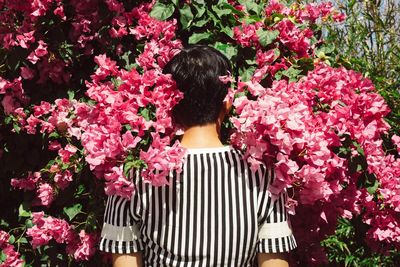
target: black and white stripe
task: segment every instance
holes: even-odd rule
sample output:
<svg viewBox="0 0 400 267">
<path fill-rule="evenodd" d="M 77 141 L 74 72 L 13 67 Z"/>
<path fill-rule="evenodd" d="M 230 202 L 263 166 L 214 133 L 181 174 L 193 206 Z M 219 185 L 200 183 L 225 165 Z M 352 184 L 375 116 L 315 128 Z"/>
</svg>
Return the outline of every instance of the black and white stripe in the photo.
<svg viewBox="0 0 400 267">
<path fill-rule="evenodd" d="M 108 197 L 99 249 L 103 251 L 122 254 L 143 251 L 146 266 L 252 266 L 256 253 L 273 253 L 290 251 L 297 246 L 292 233 L 287 212 L 285 208 L 286 192 L 273 198 L 267 188 L 273 180 L 273 169 L 261 166 L 256 172 L 252 172 L 240 152 L 230 147 L 223 148 L 189 149 L 182 173 L 173 173 L 169 179 L 170 184 L 166 186 L 156 187 L 137 179 L 136 190 L 130 201 L 117 196 Z"/>
</svg>

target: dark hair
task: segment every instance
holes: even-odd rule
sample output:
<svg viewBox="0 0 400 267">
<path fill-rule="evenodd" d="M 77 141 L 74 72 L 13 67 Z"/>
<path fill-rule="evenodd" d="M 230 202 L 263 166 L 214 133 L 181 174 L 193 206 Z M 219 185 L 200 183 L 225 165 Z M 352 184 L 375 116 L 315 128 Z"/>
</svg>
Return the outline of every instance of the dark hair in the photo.
<svg viewBox="0 0 400 267">
<path fill-rule="evenodd" d="M 164 74 L 171 74 L 177 85 L 178 89 L 184 93 L 184 98 L 173 108 L 172 113 L 173 118 L 179 123 L 187 127 L 205 125 L 216 121 L 222 108 L 223 101 L 228 91 L 230 84 L 221 82 L 218 76 L 228 75 L 228 71 L 231 72 L 231 66 L 229 60 L 220 52 L 215 48 L 204 45 L 189 45 L 184 48 L 167 63 L 163 70 Z"/>
</svg>

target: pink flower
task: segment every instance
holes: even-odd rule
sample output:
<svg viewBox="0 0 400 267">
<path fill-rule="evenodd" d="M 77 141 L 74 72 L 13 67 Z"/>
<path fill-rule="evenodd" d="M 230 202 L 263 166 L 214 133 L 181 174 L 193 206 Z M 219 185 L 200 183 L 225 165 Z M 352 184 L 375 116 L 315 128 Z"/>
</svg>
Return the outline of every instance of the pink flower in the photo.
<svg viewBox="0 0 400 267">
<path fill-rule="evenodd" d="M 67 246 L 66 250 L 68 254 L 72 254 L 75 260 L 80 261 L 84 260 L 88 260 L 93 256 L 96 251 L 95 245 L 96 247 L 97 238 L 95 234 L 93 233 L 88 234 L 83 230 L 81 230 L 78 238 L 74 238 L 72 242 Z"/>
<path fill-rule="evenodd" d="M 286 7 L 278 2 L 280 1 L 275 0 L 271 0 L 265 10 L 265 12 L 266 16 L 270 16 L 274 13 L 281 13 L 285 8 Z"/>
<path fill-rule="evenodd" d="M 225 84 L 230 83 L 234 83 L 234 80 L 232 76 L 231 77 L 231 73 L 226 74 L 228 75 L 219 76 L 220 81 Z"/>
<path fill-rule="evenodd" d="M 54 109 L 49 102 L 43 101 L 41 101 L 40 105 L 36 105 L 33 107 L 34 111 L 34 116 L 36 117 L 40 117 L 44 115 L 46 115 L 53 111 Z"/>
<path fill-rule="evenodd" d="M 12 178 L 11 181 L 11 186 L 15 188 L 24 189 L 24 191 L 28 190 L 29 191 L 35 190 L 37 183 L 41 181 L 41 173 L 39 172 L 35 172 L 33 173 L 29 172 L 27 178 L 23 179 Z"/>
<path fill-rule="evenodd" d="M 0 265 L 6 267 L 20 267 L 24 266 L 24 261 L 20 258 L 20 254 L 14 250 L 14 248 L 9 242 L 9 238 L 10 238 L 9 234 L 1 230 L 0 231 L 0 249 L 2 252 L 6 257 L 5 261 L 2 261 Z"/>
<path fill-rule="evenodd" d="M 97 80 L 101 80 L 105 78 L 109 75 L 114 75 L 118 72 L 118 68 L 117 67 L 116 62 L 110 59 L 104 54 L 95 57 L 95 61 L 98 65 L 99 67 L 96 71 L 95 75 L 91 77 L 96 79 Z"/>
<path fill-rule="evenodd" d="M 52 202 L 54 198 L 54 192 L 53 188 L 50 184 L 46 183 L 41 183 L 43 184 L 40 184 L 37 190 L 37 194 L 36 198 L 32 203 L 32 205 L 36 206 L 41 205 L 49 207 Z"/>
<path fill-rule="evenodd" d="M 125 176 L 123 172 L 122 166 L 118 167 L 114 167 L 112 168 L 112 172 L 108 173 L 105 174 L 104 177 L 106 181 L 106 185 L 105 192 L 108 195 L 117 195 L 130 199 L 134 190 L 134 187 L 132 182 L 126 177 Z"/>
<path fill-rule="evenodd" d="M 47 44 L 44 41 L 40 40 L 38 42 L 38 46 L 34 51 L 30 53 L 27 59 L 33 64 L 36 64 L 40 58 L 41 58 L 48 54 L 47 48 Z"/>
<path fill-rule="evenodd" d="M 18 41 L 20 47 L 27 49 L 29 48 L 30 44 L 34 42 L 35 41 L 34 32 L 35 31 L 31 31 L 29 32 L 24 32 L 23 34 L 19 34 L 16 36 L 16 40 Z"/>
<path fill-rule="evenodd" d="M 244 47 L 249 47 L 253 45 L 257 48 L 261 47 L 260 46 L 258 39 L 258 37 L 256 31 L 261 28 L 262 24 L 263 23 L 247 24 L 244 21 L 240 27 L 238 26 L 233 28 L 234 36 L 233 38 L 241 45 Z"/>
<path fill-rule="evenodd" d="M 393 135 L 391 139 L 394 144 L 396 145 L 398 153 L 400 154 L 400 136 L 396 135 Z"/>
<path fill-rule="evenodd" d="M 31 69 L 28 67 L 21 67 L 21 77 L 24 79 L 28 80 L 33 79 L 35 75 L 35 71 Z"/>
<path fill-rule="evenodd" d="M 57 151 L 62 148 L 61 144 L 56 140 L 52 141 L 49 141 L 48 149 L 53 151 Z"/>
<path fill-rule="evenodd" d="M 61 5 L 59 6 L 55 9 L 53 13 L 58 16 L 63 20 L 66 20 L 66 17 L 64 11 L 64 7 Z"/>
<path fill-rule="evenodd" d="M 78 150 L 76 147 L 70 144 L 67 144 L 65 147 L 65 148 L 58 150 L 58 154 L 63 162 L 65 163 L 69 163 L 70 161 L 70 157 L 74 155 Z"/>
<path fill-rule="evenodd" d="M 313 35 L 312 31 L 308 28 L 302 31 L 291 21 L 288 19 L 284 19 L 277 24 L 277 28 L 280 33 L 279 38 L 281 42 L 291 50 L 297 53 L 298 57 L 309 57 L 310 42 L 309 38 Z"/>
<path fill-rule="evenodd" d="M 51 240 L 54 239 L 58 243 L 69 243 L 73 235 L 72 229 L 66 221 L 49 216 L 45 217 L 43 212 L 32 212 L 33 220 L 33 224 L 36 224 L 27 230 L 27 235 L 32 238 L 31 244 L 34 249 L 40 246 L 45 245 Z"/>
<path fill-rule="evenodd" d="M 62 173 L 58 172 L 57 172 L 54 177 L 54 181 L 56 182 L 57 186 L 61 188 L 61 189 L 65 189 L 73 179 L 73 175 L 70 170 L 67 170 Z"/>
<path fill-rule="evenodd" d="M 5 95 L 2 100 L 1 103 L 3 107 L 5 113 L 8 114 L 12 113 L 17 107 L 19 107 L 18 103 L 14 100 L 17 100 L 10 95 Z"/>
</svg>

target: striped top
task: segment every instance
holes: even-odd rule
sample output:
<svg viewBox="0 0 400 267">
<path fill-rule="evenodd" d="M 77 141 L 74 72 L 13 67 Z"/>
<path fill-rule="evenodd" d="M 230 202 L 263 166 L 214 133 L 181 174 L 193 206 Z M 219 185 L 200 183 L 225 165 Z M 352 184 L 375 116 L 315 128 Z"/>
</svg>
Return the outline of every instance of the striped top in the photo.
<svg viewBox="0 0 400 267">
<path fill-rule="evenodd" d="M 145 266 L 253 266 L 256 253 L 267 253 L 288 252 L 296 247 L 285 205 L 287 195 L 285 191 L 277 196 L 270 194 L 268 188 L 274 177 L 273 169 L 262 166 L 253 173 L 240 151 L 227 146 L 218 148 L 188 149 L 182 173 L 169 176 L 169 185 L 157 187 L 137 179 L 136 190 L 130 200 L 116 196 L 108 196 L 99 248 L 102 251 L 122 254 L 143 251 Z"/>
</svg>

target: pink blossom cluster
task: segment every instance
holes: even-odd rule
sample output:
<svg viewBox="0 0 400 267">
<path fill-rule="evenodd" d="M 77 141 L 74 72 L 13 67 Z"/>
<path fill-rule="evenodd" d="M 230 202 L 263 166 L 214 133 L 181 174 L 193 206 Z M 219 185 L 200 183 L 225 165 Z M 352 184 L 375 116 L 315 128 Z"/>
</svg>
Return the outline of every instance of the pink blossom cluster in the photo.
<svg viewBox="0 0 400 267">
<path fill-rule="evenodd" d="M 361 74 L 342 68 L 337 69 L 324 65 L 319 65 L 305 77 L 301 78 L 298 82 L 275 81 L 271 88 L 265 88 L 256 82 L 239 82 L 238 91 L 248 91 L 255 99 L 244 96 L 237 97 L 234 102 L 238 117 L 230 118 L 236 131 L 232 137 L 232 142 L 235 146 L 245 149 L 245 154 L 254 169 L 266 162 L 274 163 L 276 171 L 276 178 L 271 190 L 273 194 L 279 193 L 282 189 L 294 187 L 300 205 L 296 211 L 307 210 L 304 214 L 315 214 L 320 218 L 295 220 L 294 225 L 301 241 L 319 240 L 310 235 L 310 231 L 321 239 L 328 233 L 334 230 L 335 221 L 338 216 L 350 218 L 354 215 L 362 215 L 365 222 L 371 226 L 369 239 L 399 246 L 399 211 L 400 157 L 388 154 L 383 151 L 381 136 L 388 133 L 390 126 L 383 120 L 390 110 L 383 99 L 375 90 L 370 80 L 363 78 Z M 374 175 L 379 183 L 377 191 L 379 202 L 373 201 L 373 196 L 364 189 L 357 189 L 357 181 L 366 173 Z M 367 170 L 350 171 L 351 160 L 364 156 L 368 165 Z M 347 146 L 351 153 L 347 156 L 340 156 L 337 150 Z M 354 141 L 349 145 L 343 145 L 347 138 Z"/>
<path fill-rule="evenodd" d="M 9 243 L 10 236 L 7 232 L 0 230 L 0 251 L 6 255 L 6 257 L 5 261 L 1 262 L 0 261 L 0 266 L 3 267 L 20 267 L 24 266 L 24 261 L 20 258 L 20 254 L 16 251 L 15 252 L 14 246 Z"/>
<path fill-rule="evenodd" d="M 74 259 L 78 261 L 88 260 L 93 256 L 96 251 L 97 239 L 97 235 L 94 233 L 86 233 L 85 230 L 81 230 L 78 235 L 75 235 L 75 238 L 72 239 L 66 248 L 67 253 L 71 255 L 73 255 Z"/>
<path fill-rule="evenodd" d="M 140 151 L 140 155 L 136 156 L 148 166 L 142 172 L 142 177 L 152 183 L 157 184 L 164 184 L 163 176 L 165 172 L 173 169 L 180 170 L 184 151 L 176 143 L 169 147 L 175 132 L 170 113 L 173 106 L 183 97 L 168 74 L 164 76 L 161 72 L 162 68 L 179 50 L 182 46 L 180 41 L 175 38 L 176 20 L 162 22 L 150 17 L 147 12 L 149 7 L 145 5 L 134 9 L 128 14 L 137 20 L 137 25 L 128 31 L 138 40 L 145 39 L 144 51 L 137 57 L 136 62 L 143 70 L 142 75 L 134 68 L 129 71 L 118 69 L 115 62 L 104 56 L 95 57 L 99 68 L 92 77 L 93 82 L 87 82 L 87 95 L 96 102 L 96 106 L 88 107 L 81 106 L 76 110 L 78 125 L 82 131 L 82 144 L 87 152 L 86 159 L 93 171 L 99 176 L 104 176 L 107 182 L 106 194 L 116 194 L 130 198 L 133 188 L 132 182 L 127 180 L 122 171 L 122 166 L 115 163 L 131 150 Z M 103 81 L 107 76 L 111 76 L 120 83 L 118 90 L 114 90 L 115 86 L 110 82 Z M 152 119 L 146 118 L 140 113 L 145 109 L 155 117 Z M 151 138 L 151 144 L 147 149 L 140 144 Z M 123 125 L 129 125 L 130 130 L 122 132 Z"/>
<path fill-rule="evenodd" d="M 68 143 L 63 149 L 57 141 L 52 141 L 49 145 L 49 150 L 58 150 L 58 156 L 55 163 L 50 166 L 47 171 L 43 170 L 40 172 L 29 172 L 26 178 L 11 178 L 11 186 L 15 188 L 22 189 L 26 191 L 35 191 L 35 197 L 32 202 L 32 206 L 44 206 L 49 207 L 56 197 L 57 195 L 58 189 L 64 190 L 73 181 L 73 174 L 80 159 L 76 154 L 78 148 Z M 69 166 L 69 169 L 62 168 L 62 165 Z"/>
<path fill-rule="evenodd" d="M 162 74 L 162 67 L 178 52 L 182 45 L 179 40 L 175 40 L 176 20 L 165 22 L 158 21 L 150 17 L 146 11 L 145 5 L 132 10 L 129 14 L 123 13 L 128 17 L 137 18 L 138 24 L 129 31 L 138 39 L 145 39 L 145 46 L 143 51 L 135 60 L 144 72 L 140 73 L 134 68 L 128 71 L 118 67 L 116 62 L 104 55 L 99 55 L 94 58 L 98 68 L 91 77 L 91 81 L 86 82 L 87 89 L 86 94 L 95 104 L 91 105 L 74 100 L 56 99 L 53 105 L 43 101 L 39 105 L 35 105 L 33 114 L 26 116 L 22 109 L 16 109 L 14 113 L 23 128 L 29 133 L 33 134 L 40 128 L 39 132 L 48 134 L 57 131 L 79 140 L 84 149 L 85 160 L 97 177 L 104 177 L 106 181 L 105 193 L 121 195 L 129 198 L 134 190 L 132 181 L 127 178 L 123 172 L 123 162 L 127 154 L 132 153 L 148 167 L 141 172 L 143 179 L 158 185 L 166 183 L 164 175 L 173 169 L 180 170 L 184 153 L 183 149 L 175 142 L 170 146 L 176 129 L 171 117 L 171 111 L 173 107 L 182 97 L 182 93 L 176 88 L 175 83 L 170 76 Z M 61 163 L 71 163 L 70 157 L 77 152 L 77 148 L 71 145 L 62 148 L 53 140 L 48 149 L 57 150 Z M 49 173 L 55 173 L 53 179 L 56 185 L 63 190 L 71 180 L 71 171 L 57 172 L 57 165 L 51 167 Z M 51 203 L 51 198 L 44 199 L 50 195 L 50 187 L 46 185 L 39 186 L 38 195 L 44 205 Z M 27 178 L 26 183 L 32 183 L 31 179 Z M 18 186 L 16 179 L 12 186 Z M 147 112 L 147 116 L 143 116 L 143 112 Z M 150 145 L 142 145 L 148 141 Z M 18 183 L 25 183 L 24 179 Z"/>
<path fill-rule="evenodd" d="M 49 216 L 50 217 L 44 217 L 44 212 L 35 212 L 31 214 L 33 218 L 31 222 L 35 225 L 27 230 L 27 235 L 31 237 L 33 241 L 31 241 L 33 248 L 48 244 L 49 241 L 54 239 L 58 243 L 68 243 L 72 237 L 72 233 L 70 225 L 66 221 Z"/>
<path fill-rule="evenodd" d="M 9 81 L 0 77 L 0 96 L 2 95 L 1 105 L 3 109 L 5 114 L 9 114 L 13 112 L 16 108 L 27 105 L 29 101 L 29 97 L 25 95 L 25 92 L 22 86 L 22 78 L 17 78 L 12 81 Z"/>
<path fill-rule="evenodd" d="M 287 16 L 294 17 L 297 23 L 315 23 L 318 19 L 327 20 L 330 16 L 336 22 L 340 22 L 345 19 L 345 15 L 337 11 L 333 6 L 332 2 L 312 3 L 308 3 L 304 5 L 300 5 L 295 3 L 288 7 L 282 4 L 277 0 L 270 1 L 265 9 L 265 15 L 270 16 L 274 14 L 281 14 Z"/>
<path fill-rule="evenodd" d="M 327 20 L 331 17 L 334 22 L 344 21 L 344 15 L 333 8 L 331 2 L 316 4 L 308 4 L 304 5 L 294 4 L 288 7 L 274 0 L 269 2 L 264 11 L 265 17 L 263 21 L 247 24 L 244 20 L 241 26 L 233 27 L 234 38 L 237 43 L 244 47 L 254 47 L 256 50 L 256 59 L 257 67 L 252 78 L 252 82 L 259 82 L 269 76 L 271 81 L 278 70 L 287 70 L 292 64 L 287 56 L 279 55 L 286 50 L 291 52 L 293 58 L 308 58 L 314 56 L 315 44 L 310 43 L 314 33 L 309 26 L 316 23 L 317 19 Z M 272 33 L 277 30 L 278 34 L 274 40 L 264 48 L 260 43 L 258 31 L 264 31 Z M 284 16 L 272 18 L 272 16 L 277 14 Z"/>
<path fill-rule="evenodd" d="M 88 260 L 94 253 L 97 239 L 96 234 L 86 233 L 83 229 L 77 235 L 73 228 L 64 220 L 49 216 L 45 217 L 43 212 L 34 212 L 32 215 L 33 219 L 32 219 L 34 226 L 27 230 L 27 235 L 32 238 L 31 243 L 34 249 L 47 244 L 52 240 L 60 244 L 67 244 L 66 250 L 68 254 L 73 255 L 74 259 L 79 261 L 82 260 Z"/>
<path fill-rule="evenodd" d="M 106 194 L 117 194 L 129 198 L 133 189 L 133 183 L 127 180 L 122 171 L 122 165 L 118 164 L 129 151 L 141 152 L 135 155 L 149 167 L 141 173 L 144 179 L 159 185 L 166 170 L 179 169 L 182 163 L 182 156 L 184 152 L 176 143 L 170 149 L 166 149 L 170 144 L 175 132 L 175 128 L 170 114 L 173 107 L 182 98 L 182 94 L 176 87 L 174 82 L 169 75 L 162 74 L 159 68 L 150 69 L 141 74 L 134 68 L 129 71 L 123 70 L 118 70 L 114 62 L 106 58 L 101 59 L 97 58 L 98 64 L 103 63 L 93 77 L 93 82 L 87 82 L 88 88 L 87 92 L 88 96 L 97 102 L 94 106 L 80 106 L 76 111 L 76 124 L 82 131 L 81 142 L 86 152 L 85 158 L 94 172 L 100 177 L 104 175 L 107 182 Z M 102 80 L 108 75 L 113 75 L 121 83 L 116 91 L 112 82 Z M 148 138 L 152 141 L 147 148 L 143 144 Z M 146 112 L 148 116 L 154 116 L 151 120 L 140 112 Z M 155 174 L 156 169 L 162 171 Z M 129 130 L 122 130 L 128 126 Z"/>
<path fill-rule="evenodd" d="M 36 172 L 32 173 L 30 172 L 26 178 L 19 179 L 15 178 L 11 179 L 11 186 L 15 188 L 22 189 L 29 191 L 35 191 L 36 196 L 32 203 L 33 206 L 40 206 L 40 205 L 49 207 L 54 199 L 54 190 L 52 186 L 48 183 L 43 180 L 40 172 Z"/>
</svg>

